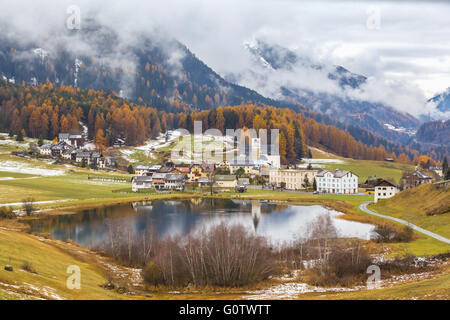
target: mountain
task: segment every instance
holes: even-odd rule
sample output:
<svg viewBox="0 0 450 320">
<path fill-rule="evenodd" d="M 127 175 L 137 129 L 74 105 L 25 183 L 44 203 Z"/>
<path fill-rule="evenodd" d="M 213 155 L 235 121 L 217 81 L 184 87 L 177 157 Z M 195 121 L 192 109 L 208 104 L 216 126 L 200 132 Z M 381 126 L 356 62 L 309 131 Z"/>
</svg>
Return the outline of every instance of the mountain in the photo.
<svg viewBox="0 0 450 320">
<path fill-rule="evenodd" d="M 352 72 L 341 66 L 329 66 L 317 63 L 307 58 L 299 56 L 293 51 L 277 45 L 272 45 L 260 40 L 244 43 L 246 48 L 252 57 L 252 63 L 247 70 L 225 77 L 242 84 L 244 83 L 264 95 L 276 99 L 294 103 L 299 103 L 308 108 L 327 115 L 340 122 L 369 130 L 398 143 L 404 143 L 411 138 L 420 125 L 420 121 L 411 115 L 400 112 L 389 106 L 379 103 L 355 99 L 347 92 L 351 90 L 363 90 L 363 86 L 367 81 L 367 77 Z M 331 87 L 326 89 L 325 85 Z"/>
<path fill-rule="evenodd" d="M 47 37 L 27 39 L 26 35 L 18 35 L 10 30 L 0 34 L 0 77 L 14 83 L 37 86 L 48 81 L 57 86 L 70 86 L 82 89 L 112 92 L 137 104 L 150 106 L 162 111 L 173 112 L 187 112 L 210 109 L 228 105 L 234 106 L 248 103 L 292 109 L 318 121 L 350 132 L 357 140 L 369 145 L 385 145 L 387 149 L 395 148 L 394 144 L 401 144 L 411 137 L 406 133 L 413 130 L 404 123 L 415 124 L 417 120 L 396 112 L 384 106 L 355 101 L 327 94 L 320 94 L 287 86 L 282 88 L 285 93 L 281 96 L 271 95 L 236 84 L 227 77 L 222 77 L 203 62 L 183 44 L 158 30 L 153 30 L 140 34 L 121 34 L 105 26 L 97 24 L 93 21 L 87 21 L 79 31 L 59 30 Z M 365 77 L 355 74 L 339 66 L 329 68 L 299 57 L 288 50 L 276 47 L 258 47 L 253 55 L 259 54 L 260 63 L 266 68 L 279 72 L 281 76 L 288 76 L 301 63 L 316 72 L 326 72 L 326 77 L 340 88 L 356 88 L 366 81 Z M 260 75 L 255 74 L 255 79 L 261 79 Z"/>
<path fill-rule="evenodd" d="M 432 98 L 427 101 L 428 109 L 434 110 L 432 114 L 424 115 L 424 117 L 430 117 L 437 120 L 439 119 L 442 120 L 447 120 L 450 116 L 450 86 L 446 91 L 440 94 L 439 94 Z"/>
<path fill-rule="evenodd" d="M 115 92 L 120 96 L 167 111 L 182 111 L 214 108 L 220 105 L 237 105 L 250 102 L 284 107 L 288 106 L 299 111 L 301 108 L 300 104 L 287 103 L 266 98 L 252 90 L 226 81 L 199 59 L 185 46 L 173 39 L 162 36 L 156 32 L 150 36 L 142 34 L 124 37 L 113 30 L 89 20 L 80 31 L 62 31 L 40 41 L 25 41 L 20 37 L 8 37 L 6 32 L 0 33 L 0 76 L 12 82 L 36 85 L 49 81 L 57 85 L 70 85 L 77 88 Z"/>
<path fill-rule="evenodd" d="M 420 127 L 415 136 L 415 140 L 422 143 L 431 144 L 440 146 L 443 145 L 450 146 L 450 119 L 445 121 L 434 121 L 425 123 Z"/>
</svg>

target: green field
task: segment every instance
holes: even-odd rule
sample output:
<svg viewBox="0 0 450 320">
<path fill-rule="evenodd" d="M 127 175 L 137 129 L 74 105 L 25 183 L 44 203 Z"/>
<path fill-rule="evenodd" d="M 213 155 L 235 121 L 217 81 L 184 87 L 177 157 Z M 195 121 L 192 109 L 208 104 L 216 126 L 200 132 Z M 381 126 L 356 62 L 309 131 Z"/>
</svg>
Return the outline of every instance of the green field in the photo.
<svg viewBox="0 0 450 320">
<path fill-rule="evenodd" d="M 351 171 L 352 172 L 359 176 L 359 182 L 361 183 L 366 181 L 369 176 L 375 176 L 380 177 L 384 179 L 390 179 L 399 184 L 404 171 L 414 171 L 414 166 L 405 164 L 380 161 L 355 160 L 349 159 L 345 159 L 344 163 L 330 164 L 325 164 L 322 168 L 329 170 L 333 170 L 338 169 Z"/>
<path fill-rule="evenodd" d="M 450 189 L 440 189 L 433 185 L 425 185 L 419 187 L 401 192 L 391 199 L 381 200 L 379 203 L 370 205 L 370 209 L 383 214 L 403 219 L 408 221 L 423 228 L 441 235 L 450 239 Z M 426 215 L 434 212 L 441 212 L 433 215 Z"/>
<path fill-rule="evenodd" d="M 0 270 L 0 299 L 33 299 L 37 298 L 52 299 L 117 299 L 125 297 L 113 291 L 106 290 L 99 286 L 106 283 L 105 273 L 99 266 L 92 262 L 79 259 L 55 246 L 40 241 L 32 236 L 23 233 L 0 230 Z M 81 290 L 69 290 L 66 285 L 66 281 L 69 275 L 66 271 L 70 265 L 78 265 L 81 270 Z M 36 273 L 27 272 L 21 269 L 24 262 L 30 263 Z M 8 272 L 2 268 L 8 264 L 14 267 L 14 272 Z"/>
</svg>

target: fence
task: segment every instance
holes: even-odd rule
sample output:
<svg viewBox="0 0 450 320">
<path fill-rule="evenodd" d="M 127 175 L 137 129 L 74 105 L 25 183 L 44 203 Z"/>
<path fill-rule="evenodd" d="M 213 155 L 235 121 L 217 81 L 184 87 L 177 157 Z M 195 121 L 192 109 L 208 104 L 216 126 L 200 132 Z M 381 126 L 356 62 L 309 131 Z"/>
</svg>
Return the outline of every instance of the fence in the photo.
<svg viewBox="0 0 450 320">
<path fill-rule="evenodd" d="M 111 182 L 119 182 L 130 183 L 131 181 L 131 177 L 130 179 L 128 178 L 112 177 L 100 176 L 92 176 L 88 175 L 88 180 L 106 181 Z"/>
</svg>

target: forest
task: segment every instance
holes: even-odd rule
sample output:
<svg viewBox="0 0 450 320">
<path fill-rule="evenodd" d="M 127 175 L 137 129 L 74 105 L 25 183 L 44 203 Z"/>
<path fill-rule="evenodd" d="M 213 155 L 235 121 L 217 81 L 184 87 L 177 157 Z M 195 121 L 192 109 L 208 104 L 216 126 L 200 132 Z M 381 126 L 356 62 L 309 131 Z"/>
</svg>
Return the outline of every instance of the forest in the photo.
<svg viewBox="0 0 450 320">
<path fill-rule="evenodd" d="M 383 160 L 388 157 L 403 163 L 419 162 L 421 156 L 417 150 L 392 144 L 368 132 L 351 133 L 350 128 L 341 128 L 318 121 L 306 113 L 298 113 L 291 109 L 264 105 L 246 104 L 235 106 L 219 107 L 207 110 L 188 110 L 181 112 L 167 112 L 145 105 L 137 104 L 121 98 L 114 92 L 87 90 L 65 86 L 54 86 L 51 82 L 38 86 L 16 85 L 0 80 L 0 131 L 36 138 L 40 137 L 52 140 L 61 132 L 76 132 L 87 131 L 88 139 L 93 140 L 102 149 L 111 145 L 119 138 L 124 139 L 128 146 L 142 145 L 148 139 L 157 137 L 162 132 L 173 129 L 182 128 L 192 131 L 194 121 L 201 121 L 204 129 L 216 128 L 224 132 L 225 129 L 251 128 L 258 129 L 280 129 L 279 141 L 282 164 L 292 163 L 309 155 L 307 146 L 317 147 L 344 157 L 366 160 Z M 433 160 L 439 160 L 439 156 L 433 153 L 426 155 Z"/>
</svg>

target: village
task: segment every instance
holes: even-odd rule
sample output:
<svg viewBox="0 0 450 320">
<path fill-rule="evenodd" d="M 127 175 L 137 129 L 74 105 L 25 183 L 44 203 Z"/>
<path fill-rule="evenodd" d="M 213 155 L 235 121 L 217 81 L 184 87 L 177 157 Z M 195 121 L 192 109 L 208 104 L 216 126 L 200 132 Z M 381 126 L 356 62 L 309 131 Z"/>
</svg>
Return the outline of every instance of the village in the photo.
<svg viewBox="0 0 450 320">
<path fill-rule="evenodd" d="M 440 181 L 439 173 L 443 168 L 432 168 L 436 174 L 430 175 L 416 167 L 415 171 L 404 173 L 399 184 L 386 177 L 377 177 L 376 172 L 365 181 L 361 183 L 359 175 L 347 170 L 341 170 L 337 167 L 333 170 L 327 170 L 303 163 L 295 165 L 282 165 L 279 154 L 270 151 L 271 147 L 262 143 L 260 139 L 256 138 L 239 142 L 234 150 L 234 159 L 221 161 L 206 159 L 199 161 L 190 161 L 166 159 L 158 164 L 138 164 L 134 166 L 130 163 L 124 172 L 133 175 L 130 179 L 132 192 L 139 193 L 153 192 L 162 193 L 194 191 L 217 193 L 230 192 L 245 193 L 248 189 L 321 194 L 354 195 L 373 195 L 375 203 L 382 199 L 388 199 L 393 197 L 401 191 Z M 39 149 L 40 156 L 55 159 L 56 163 L 68 163 L 95 170 L 111 170 L 120 172 L 112 158 L 106 156 L 91 143 L 86 143 L 86 139 L 83 134 L 61 133 L 49 144 L 42 144 Z M 123 146 L 123 140 L 118 139 L 114 144 L 114 148 L 119 148 Z M 168 133 L 160 135 L 167 141 Z M 386 158 L 385 162 L 393 162 L 392 158 Z"/>
</svg>

